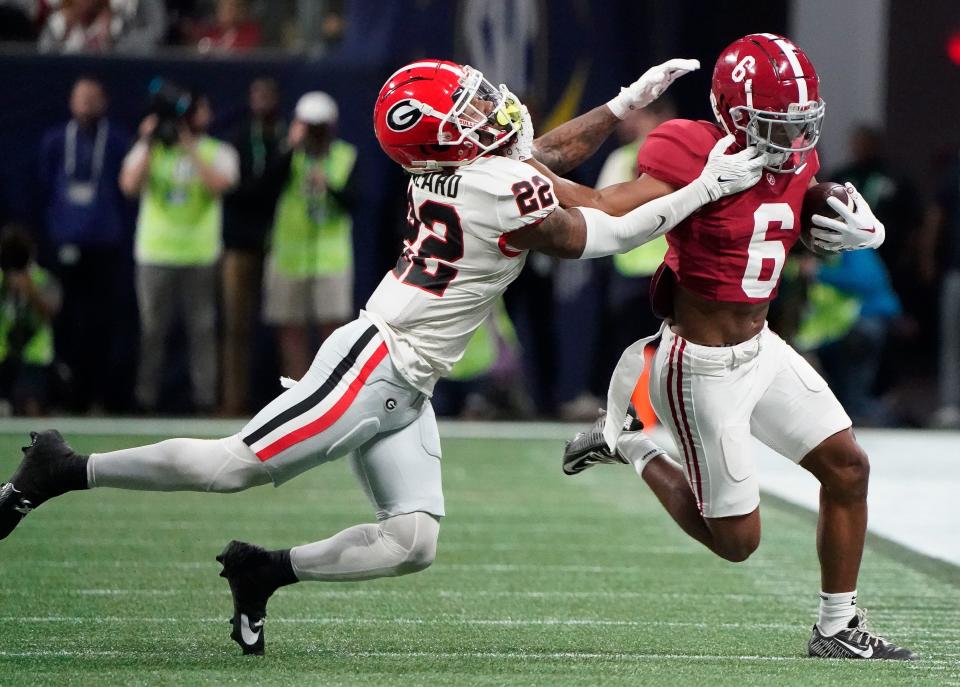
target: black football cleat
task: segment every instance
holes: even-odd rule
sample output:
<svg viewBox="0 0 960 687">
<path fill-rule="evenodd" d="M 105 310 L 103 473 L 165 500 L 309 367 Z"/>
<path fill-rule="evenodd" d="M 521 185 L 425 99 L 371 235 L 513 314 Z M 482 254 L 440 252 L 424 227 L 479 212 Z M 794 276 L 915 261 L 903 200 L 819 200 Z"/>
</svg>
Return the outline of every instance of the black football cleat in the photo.
<svg viewBox="0 0 960 687">
<path fill-rule="evenodd" d="M 0 487 L 0 540 L 6 538 L 17 526 L 25 516 L 48 500 L 69 491 L 87 488 L 86 473 L 86 457 L 75 453 L 57 430 L 48 430 L 41 432 L 30 432 L 31 445 L 23 448 L 24 457 L 12 477 Z"/>
<path fill-rule="evenodd" d="M 902 660 L 914 660 L 918 657 L 909 649 L 899 647 L 872 631 L 867 624 L 865 609 L 857 609 L 856 614 L 847 627 L 830 636 L 823 636 L 815 624 L 808 645 L 808 656 L 813 657 L 851 659 Z"/>
<path fill-rule="evenodd" d="M 616 452 L 611 452 L 603 435 L 603 430 L 605 425 L 606 413 L 601 411 L 598 418 L 587 431 L 577 433 L 572 440 L 566 442 L 563 455 L 563 472 L 568 475 L 575 475 L 594 465 L 604 463 L 629 463 Z"/>
<path fill-rule="evenodd" d="M 258 546 L 234 540 L 230 542 L 216 558 L 223 566 L 220 576 L 226 578 L 229 584 L 232 596 L 234 613 L 230 621 L 232 626 L 231 638 L 240 645 L 244 655 L 264 655 L 264 625 L 267 601 L 278 586 L 265 581 L 264 571 L 268 571 L 274 562 L 270 552 Z"/>
<path fill-rule="evenodd" d="M 570 441 L 566 443 L 563 456 L 563 472 L 568 475 L 574 475 L 596 464 L 630 464 L 630 460 L 620 452 L 619 441 L 617 451 L 610 451 L 603 436 L 606 414 L 602 409 L 598 418 L 592 427 L 586 432 L 580 432 Z M 630 453 L 640 452 L 644 460 L 658 454 L 666 453 L 643 433 L 643 425 L 636 415 L 635 409 L 631 403 L 624 419 L 622 438 L 629 438 Z"/>
</svg>

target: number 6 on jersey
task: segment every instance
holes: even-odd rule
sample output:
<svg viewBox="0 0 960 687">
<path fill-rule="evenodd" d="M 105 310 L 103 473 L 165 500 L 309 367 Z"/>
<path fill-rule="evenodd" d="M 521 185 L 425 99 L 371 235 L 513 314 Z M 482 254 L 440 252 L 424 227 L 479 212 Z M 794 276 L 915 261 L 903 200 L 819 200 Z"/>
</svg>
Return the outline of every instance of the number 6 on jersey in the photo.
<svg viewBox="0 0 960 687">
<path fill-rule="evenodd" d="M 748 249 L 748 259 L 741 283 L 744 293 L 751 298 L 765 298 L 769 296 L 778 283 L 785 260 L 786 254 L 784 243 L 780 239 L 766 240 L 767 233 L 771 230 L 791 231 L 794 227 L 794 211 L 788 203 L 765 203 L 760 205 L 754 213 L 754 230 Z"/>
</svg>

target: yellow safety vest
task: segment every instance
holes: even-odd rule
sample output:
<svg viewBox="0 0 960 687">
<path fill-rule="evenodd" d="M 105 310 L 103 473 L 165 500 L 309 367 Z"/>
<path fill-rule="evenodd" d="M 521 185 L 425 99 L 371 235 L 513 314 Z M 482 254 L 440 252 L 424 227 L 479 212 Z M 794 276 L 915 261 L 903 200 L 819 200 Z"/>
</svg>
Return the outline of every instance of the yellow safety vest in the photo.
<svg viewBox="0 0 960 687">
<path fill-rule="evenodd" d="M 220 197 L 209 191 L 203 184 L 187 153 L 178 146 L 155 145 L 151 147 L 147 184 L 141 198 L 136 237 L 135 253 L 138 263 L 171 266 L 201 266 L 213 264 L 219 258 L 222 238 L 222 207 Z M 222 143 L 210 137 L 202 137 L 197 144 L 200 158 L 207 164 L 212 164 Z"/>
<path fill-rule="evenodd" d="M 356 160 L 356 148 L 350 144 L 340 140 L 331 142 L 327 156 L 316 159 L 300 150 L 292 155 L 289 180 L 278 202 L 271 240 L 270 259 L 275 270 L 286 277 L 297 278 L 343 274 L 352 269 L 352 218 L 331 196 L 327 189 L 338 191 L 346 186 Z"/>
</svg>

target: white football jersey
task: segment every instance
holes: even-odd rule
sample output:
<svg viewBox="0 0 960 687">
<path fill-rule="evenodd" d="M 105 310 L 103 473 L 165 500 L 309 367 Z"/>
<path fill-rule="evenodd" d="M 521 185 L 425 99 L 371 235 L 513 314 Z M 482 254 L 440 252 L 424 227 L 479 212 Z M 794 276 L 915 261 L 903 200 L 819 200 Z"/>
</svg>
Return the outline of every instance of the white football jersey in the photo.
<svg viewBox="0 0 960 687">
<path fill-rule="evenodd" d="M 412 176 L 408 188 L 407 233 L 402 254 L 395 269 L 387 273 L 361 313 L 377 326 L 385 339 L 395 366 L 413 386 L 430 395 L 437 379 L 448 374 L 452 366 L 460 359 L 474 331 L 481 325 L 500 296 L 522 270 L 527 253 L 507 247 L 504 234 L 541 221 L 557 207 L 551 183 L 528 164 L 499 156 L 483 157 L 450 173 L 434 173 Z"/>
</svg>

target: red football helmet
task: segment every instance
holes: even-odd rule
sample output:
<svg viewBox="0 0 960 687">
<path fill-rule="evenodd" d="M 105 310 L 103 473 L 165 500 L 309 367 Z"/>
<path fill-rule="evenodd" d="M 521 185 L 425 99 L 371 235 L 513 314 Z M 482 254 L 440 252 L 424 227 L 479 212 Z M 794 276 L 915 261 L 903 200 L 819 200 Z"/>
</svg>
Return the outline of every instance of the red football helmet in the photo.
<svg viewBox="0 0 960 687">
<path fill-rule="evenodd" d="M 787 38 L 767 33 L 746 35 L 734 42 L 721 52 L 714 69 L 711 91 L 711 102 L 717 120 L 728 133 L 736 135 L 740 146 L 755 145 L 772 155 L 767 169 L 777 172 L 791 171 L 802 165 L 806 155 L 817 145 L 826 106 L 819 96 L 819 77 L 807 55 Z"/>
<path fill-rule="evenodd" d="M 374 126 L 377 139 L 386 154 L 410 172 L 419 173 L 466 164 L 483 155 L 504 145 L 519 129 L 519 122 L 507 112 L 501 91 L 486 80 L 481 72 L 469 66 L 438 60 L 422 60 L 407 65 L 396 72 L 386 82 L 379 93 L 374 110 Z"/>
</svg>

